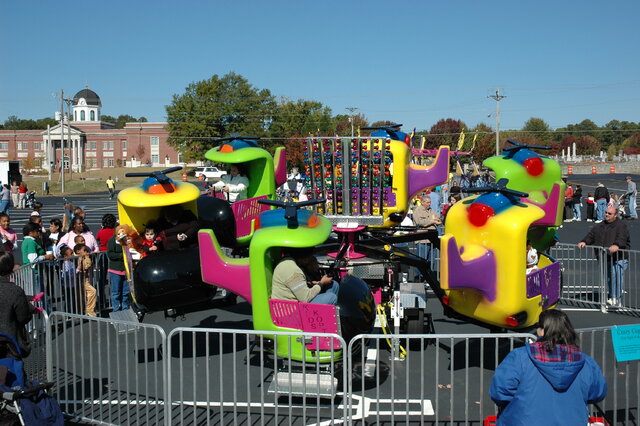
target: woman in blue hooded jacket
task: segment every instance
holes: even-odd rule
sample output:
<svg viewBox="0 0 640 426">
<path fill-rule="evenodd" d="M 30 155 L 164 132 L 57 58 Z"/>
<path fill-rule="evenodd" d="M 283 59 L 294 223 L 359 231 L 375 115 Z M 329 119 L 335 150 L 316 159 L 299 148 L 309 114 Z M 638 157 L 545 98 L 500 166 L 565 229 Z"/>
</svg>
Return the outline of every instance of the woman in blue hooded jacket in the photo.
<svg viewBox="0 0 640 426">
<path fill-rule="evenodd" d="M 598 364 L 590 357 L 579 350 L 576 332 L 566 314 L 558 310 L 549 310 L 541 313 L 537 328 L 538 341 L 512 351 L 496 369 L 490 388 L 490 396 L 500 409 L 497 425 L 586 425 L 588 421 L 588 404 L 599 402 L 605 398 L 607 391 L 606 381 Z"/>
</svg>

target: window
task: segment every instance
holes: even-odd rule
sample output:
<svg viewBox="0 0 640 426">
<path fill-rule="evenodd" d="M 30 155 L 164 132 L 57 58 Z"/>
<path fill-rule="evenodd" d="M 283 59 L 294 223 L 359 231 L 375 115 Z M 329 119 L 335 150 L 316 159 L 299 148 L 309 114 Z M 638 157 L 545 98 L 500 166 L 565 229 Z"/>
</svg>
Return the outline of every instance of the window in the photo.
<svg viewBox="0 0 640 426">
<path fill-rule="evenodd" d="M 81 111 L 80 119 L 81 121 L 85 121 L 85 111 Z"/>
<path fill-rule="evenodd" d="M 95 111 L 90 111 L 90 119 L 91 121 L 95 121 Z"/>
<path fill-rule="evenodd" d="M 18 142 L 17 145 L 17 149 L 20 150 L 25 150 L 25 151 L 29 149 L 28 142 Z"/>
<path fill-rule="evenodd" d="M 114 167 L 114 160 L 112 159 L 103 159 L 103 167 Z"/>
<path fill-rule="evenodd" d="M 8 147 L 9 143 L 7 142 L 0 142 L 0 150 L 8 151 Z"/>
<path fill-rule="evenodd" d="M 121 145 L 122 151 L 126 151 L 127 149 L 127 141 L 125 140 L 121 140 Z"/>
<path fill-rule="evenodd" d="M 183 155 L 184 154 L 180 153 L 178 155 L 178 163 L 182 163 L 184 162 L 183 159 Z"/>
<path fill-rule="evenodd" d="M 87 146 L 87 150 L 93 150 L 95 151 L 97 147 L 97 142 L 95 141 L 90 141 L 92 142 L 88 142 Z"/>
<path fill-rule="evenodd" d="M 150 138 L 150 142 L 151 146 L 158 146 L 159 144 L 159 137 L 157 136 L 151 136 Z"/>
<path fill-rule="evenodd" d="M 39 151 L 41 149 L 40 142 L 34 142 L 34 149 L 35 151 Z"/>
<path fill-rule="evenodd" d="M 159 156 L 157 154 L 153 154 L 152 156 L 151 154 L 151 160 L 152 164 L 158 164 L 159 162 Z"/>
<path fill-rule="evenodd" d="M 104 141 L 103 144 L 103 150 L 108 150 L 112 151 L 114 148 L 114 142 L 112 141 Z"/>
</svg>

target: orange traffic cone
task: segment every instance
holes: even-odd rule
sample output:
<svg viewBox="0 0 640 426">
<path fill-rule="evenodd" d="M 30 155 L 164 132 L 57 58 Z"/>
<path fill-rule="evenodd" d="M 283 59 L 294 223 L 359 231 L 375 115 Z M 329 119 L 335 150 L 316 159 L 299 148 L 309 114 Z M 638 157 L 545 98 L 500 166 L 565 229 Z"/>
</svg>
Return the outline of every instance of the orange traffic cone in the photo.
<svg viewBox="0 0 640 426">
<path fill-rule="evenodd" d="M 182 181 L 186 182 L 187 180 L 187 174 L 185 171 L 182 175 Z"/>
</svg>

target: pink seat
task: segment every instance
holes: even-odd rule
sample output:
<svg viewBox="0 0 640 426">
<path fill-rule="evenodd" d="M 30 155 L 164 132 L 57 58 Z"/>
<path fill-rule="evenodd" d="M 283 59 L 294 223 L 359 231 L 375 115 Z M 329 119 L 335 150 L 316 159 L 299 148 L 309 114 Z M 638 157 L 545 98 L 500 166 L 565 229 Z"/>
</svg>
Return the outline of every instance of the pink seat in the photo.
<svg viewBox="0 0 640 426">
<path fill-rule="evenodd" d="M 302 322 L 302 330 L 305 332 L 331 333 L 340 335 L 340 328 L 338 307 L 334 305 L 328 305 L 308 303 L 299 303 L 300 307 L 300 314 Z M 321 350 L 342 349 L 339 339 L 333 339 L 333 345 L 330 337 L 313 338 L 312 343 L 306 345 L 308 350 Z"/>
<path fill-rule="evenodd" d="M 273 322 L 276 326 L 297 329 L 302 329 L 302 323 L 298 307 L 298 301 L 289 301 L 273 299 L 270 299 L 270 311 Z"/>
<path fill-rule="evenodd" d="M 266 195 L 238 201 L 237 201 L 232 204 L 232 208 L 236 223 L 236 238 L 246 236 L 251 233 L 252 220 L 258 217 L 260 213 L 270 209 L 269 205 L 257 203 L 259 199 L 267 199 Z"/>
<path fill-rule="evenodd" d="M 270 299 L 270 310 L 273 322 L 277 326 L 301 330 L 310 333 L 328 333 L 340 335 L 340 327 L 338 310 L 337 306 Z M 332 345 L 330 337 L 314 337 L 311 343 L 307 343 L 307 349 L 312 350 L 337 350 L 342 348 L 340 341 L 334 338 Z"/>
</svg>

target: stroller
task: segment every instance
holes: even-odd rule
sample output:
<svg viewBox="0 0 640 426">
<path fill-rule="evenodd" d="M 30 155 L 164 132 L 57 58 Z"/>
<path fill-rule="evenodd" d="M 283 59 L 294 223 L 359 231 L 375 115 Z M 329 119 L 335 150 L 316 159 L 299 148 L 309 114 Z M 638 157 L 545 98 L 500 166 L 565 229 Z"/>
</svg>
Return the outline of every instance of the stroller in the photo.
<svg viewBox="0 0 640 426">
<path fill-rule="evenodd" d="M 25 207 L 28 209 L 35 209 L 36 198 L 35 196 L 36 192 L 32 191 L 27 194 L 24 203 L 25 201 Z"/>
<path fill-rule="evenodd" d="M 54 383 L 50 382 L 41 384 L 26 378 L 23 367 L 22 352 L 15 338 L 5 333 L 0 333 L 0 425 L 64 425 L 63 414 L 56 400 L 47 394 L 46 390 L 51 388 Z"/>
</svg>

